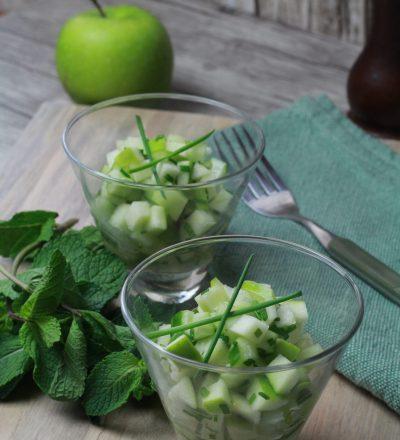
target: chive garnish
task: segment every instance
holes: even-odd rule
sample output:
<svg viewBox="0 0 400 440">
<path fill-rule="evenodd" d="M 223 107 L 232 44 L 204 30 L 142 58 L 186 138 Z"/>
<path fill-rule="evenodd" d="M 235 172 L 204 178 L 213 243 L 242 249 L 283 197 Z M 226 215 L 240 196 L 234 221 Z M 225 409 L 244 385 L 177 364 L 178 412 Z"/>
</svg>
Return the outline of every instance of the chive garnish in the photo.
<svg viewBox="0 0 400 440">
<path fill-rule="evenodd" d="M 223 314 L 220 314 L 197 321 L 172 327 L 168 329 L 164 329 L 150 332 L 146 334 L 146 337 L 153 339 L 166 335 L 170 335 L 194 328 L 212 323 L 219 322 L 222 318 Z M 254 305 L 244 307 L 229 313 L 229 317 L 234 317 L 249 313 L 274 305 L 289 301 L 298 297 L 302 296 L 302 291 L 298 291 L 294 293 L 286 296 L 276 298 L 276 299 L 259 303 Z"/>
<path fill-rule="evenodd" d="M 131 179 L 131 178 L 130 174 L 126 171 L 125 170 L 124 168 L 120 168 L 120 170 L 121 174 L 130 179 Z"/>
<path fill-rule="evenodd" d="M 163 161 L 169 159 L 178 155 L 203 142 L 211 136 L 214 132 L 214 129 L 208 133 L 194 140 L 165 156 L 134 168 L 130 169 L 128 173 L 134 173 L 146 169 L 151 168 Z"/>
<path fill-rule="evenodd" d="M 147 139 L 142 121 L 140 116 L 139 115 L 135 115 L 136 123 L 138 127 L 139 131 L 146 153 L 147 156 L 150 161 L 150 164 L 154 162 L 150 146 Z M 161 186 L 162 184 L 155 165 L 153 166 L 152 167 L 152 171 L 155 178 L 157 184 Z M 166 197 L 163 191 L 161 191 L 164 198 L 166 198 Z"/>
<path fill-rule="evenodd" d="M 216 331 L 206 353 L 203 360 L 207 364 L 209 360 L 221 334 L 236 299 L 244 281 L 248 271 L 251 263 L 254 257 L 253 253 L 248 259 L 237 284 L 232 295 L 228 304 L 222 316 Z"/>
</svg>

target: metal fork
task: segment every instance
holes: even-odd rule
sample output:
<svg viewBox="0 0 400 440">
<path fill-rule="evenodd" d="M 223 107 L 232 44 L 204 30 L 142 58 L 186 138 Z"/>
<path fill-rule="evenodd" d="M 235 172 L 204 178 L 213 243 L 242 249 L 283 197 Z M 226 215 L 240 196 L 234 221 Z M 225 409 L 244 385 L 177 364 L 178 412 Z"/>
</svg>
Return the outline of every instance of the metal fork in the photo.
<svg viewBox="0 0 400 440">
<path fill-rule="evenodd" d="M 338 236 L 302 215 L 292 193 L 266 158 L 262 156 L 248 184 L 243 196 L 244 202 L 253 210 L 263 216 L 281 218 L 292 220 L 300 224 L 310 231 L 332 257 L 394 302 L 400 305 L 400 275 L 350 240 Z M 243 153 L 244 157 L 250 157 L 246 145 L 255 148 L 256 146 L 248 130 L 242 126 L 242 131 L 234 126 L 231 130 L 237 143 L 236 147 Z M 233 144 L 224 132 L 220 132 L 224 142 L 229 148 L 229 153 L 239 166 L 240 160 Z M 222 158 L 228 158 L 223 151 L 219 142 L 214 137 L 216 147 Z"/>
</svg>

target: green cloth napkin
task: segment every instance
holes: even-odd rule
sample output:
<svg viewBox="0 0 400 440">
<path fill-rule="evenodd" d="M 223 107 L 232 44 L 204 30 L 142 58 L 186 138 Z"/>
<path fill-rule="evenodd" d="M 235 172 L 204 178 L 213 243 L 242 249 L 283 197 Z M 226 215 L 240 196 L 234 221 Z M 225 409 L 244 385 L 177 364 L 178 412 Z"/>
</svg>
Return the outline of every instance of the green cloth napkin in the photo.
<svg viewBox="0 0 400 440">
<path fill-rule="evenodd" d="M 335 233 L 352 240 L 396 270 L 400 272 L 400 157 L 378 140 L 371 137 L 350 122 L 326 96 L 316 98 L 304 97 L 289 108 L 277 111 L 260 121 L 266 136 L 266 155 L 292 191 L 304 215 L 309 217 Z M 400 413 L 400 307 L 391 302 L 359 279 L 353 276 L 365 299 L 365 313 L 362 325 L 351 341 L 337 366 L 337 370 L 353 382 L 369 391 Z M 301 226 L 286 220 L 266 218 L 253 212 L 241 202 L 228 232 L 277 237 L 302 244 L 319 251 L 324 251 L 317 241 Z"/>
</svg>

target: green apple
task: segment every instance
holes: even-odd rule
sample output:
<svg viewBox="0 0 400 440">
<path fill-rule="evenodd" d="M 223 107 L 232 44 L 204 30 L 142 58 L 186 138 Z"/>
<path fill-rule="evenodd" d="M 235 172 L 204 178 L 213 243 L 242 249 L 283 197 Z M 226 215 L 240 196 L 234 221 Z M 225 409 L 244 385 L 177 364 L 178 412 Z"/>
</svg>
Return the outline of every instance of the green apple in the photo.
<svg viewBox="0 0 400 440">
<path fill-rule="evenodd" d="M 168 91 L 171 83 L 173 64 L 173 51 L 167 32 L 161 23 L 147 11 L 130 5 L 104 7 L 105 18 L 96 9 L 87 11 L 68 20 L 61 29 L 56 48 L 56 66 L 61 81 L 67 91 L 76 102 L 90 104 L 114 97 L 138 93 Z"/>
</svg>

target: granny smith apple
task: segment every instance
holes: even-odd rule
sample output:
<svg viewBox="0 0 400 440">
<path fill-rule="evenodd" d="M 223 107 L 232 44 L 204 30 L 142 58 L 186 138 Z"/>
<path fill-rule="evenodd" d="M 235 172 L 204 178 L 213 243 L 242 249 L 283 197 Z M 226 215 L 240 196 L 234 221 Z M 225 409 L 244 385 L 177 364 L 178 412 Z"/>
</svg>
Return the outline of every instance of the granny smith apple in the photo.
<svg viewBox="0 0 400 440">
<path fill-rule="evenodd" d="M 96 9 L 87 11 L 68 20 L 61 29 L 56 48 L 56 63 L 58 74 L 65 89 L 76 102 L 90 104 L 114 97 L 138 93 L 169 91 L 173 67 L 173 51 L 167 31 L 155 17 L 145 10 L 129 5 L 103 7 L 104 17 Z"/>
</svg>

